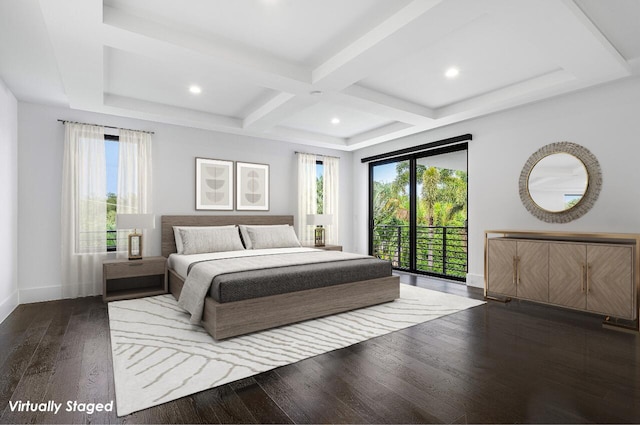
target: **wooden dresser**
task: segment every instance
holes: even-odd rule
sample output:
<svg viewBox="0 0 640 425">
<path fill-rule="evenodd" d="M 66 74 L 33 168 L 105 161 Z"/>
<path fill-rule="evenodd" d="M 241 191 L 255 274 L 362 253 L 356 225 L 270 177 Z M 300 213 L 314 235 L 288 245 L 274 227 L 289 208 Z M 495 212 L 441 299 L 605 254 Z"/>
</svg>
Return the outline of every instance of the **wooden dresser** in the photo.
<svg viewBox="0 0 640 425">
<path fill-rule="evenodd" d="M 618 319 L 629 322 L 621 325 L 638 331 L 638 318 L 640 266 L 639 246 L 640 234 L 614 234 L 491 230 L 485 232 L 485 297 L 490 298 L 498 297 L 506 300 L 515 298 L 559 306 L 604 315 L 606 325 L 620 324 Z"/>
</svg>

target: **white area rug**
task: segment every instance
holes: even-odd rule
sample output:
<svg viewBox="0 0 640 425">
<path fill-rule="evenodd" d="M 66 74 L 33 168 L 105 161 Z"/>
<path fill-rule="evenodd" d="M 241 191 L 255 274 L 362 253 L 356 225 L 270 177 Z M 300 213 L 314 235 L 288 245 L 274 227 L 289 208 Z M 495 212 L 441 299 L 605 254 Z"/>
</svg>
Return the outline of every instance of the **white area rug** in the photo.
<svg viewBox="0 0 640 425">
<path fill-rule="evenodd" d="M 401 298 L 392 302 L 216 342 L 203 328 L 189 324 L 188 314 L 179 308 L 171 294 L 140 299 L 112 302 L 108 306 L 117 409 L 118 416 L 124 415 L 295 362 L 469 308 L 480 305 L 485 302 L 401 284 Z"/>
</svg>

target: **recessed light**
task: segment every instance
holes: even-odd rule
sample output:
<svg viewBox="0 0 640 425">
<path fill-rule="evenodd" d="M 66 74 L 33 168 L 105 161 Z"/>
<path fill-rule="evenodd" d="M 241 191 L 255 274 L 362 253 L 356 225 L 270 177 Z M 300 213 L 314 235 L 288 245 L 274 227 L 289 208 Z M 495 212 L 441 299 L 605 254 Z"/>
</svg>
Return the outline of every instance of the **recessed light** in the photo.
<svg viewBox="0 0 640 425">
<path fill-rule="evenodd" d="M 452 67 L 446 70 L 448 71 L 445 72 L 445 76 L 450 79 L 457 77 L 459 74 L 459 69 L 455 67 Z"/>
<path fill-rule="evenodd" d="M 203 91 L 202 90 L 199 86 L 195 85 L 191 85 L 189 88 L 189 91 L 194 94 L 199 94 Z"/>
<path fill-rule="evenodd" d="M 335 125 L 339 124 L 340 123 L 340 119 L 336 117 L 335 117 L 331 119 L 331 123 Z"/>
</svg>

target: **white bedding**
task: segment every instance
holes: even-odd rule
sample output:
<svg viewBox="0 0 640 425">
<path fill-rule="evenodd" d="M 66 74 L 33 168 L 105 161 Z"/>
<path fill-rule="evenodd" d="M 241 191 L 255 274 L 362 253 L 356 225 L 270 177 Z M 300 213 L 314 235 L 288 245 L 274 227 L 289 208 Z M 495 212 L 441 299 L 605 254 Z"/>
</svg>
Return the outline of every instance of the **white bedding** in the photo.
<svg viewBox="0 0 640 425">
<path fill-rule="evenodd" d="M 186 278 L 188 269 L 191 264 L 200 261 L 222 259 L 257 256 L 286 253 L 301 253 L 318 251 L 315 248 L 302 247 L 298 248 L 283 248 L 257 249 L 198 254 L 185 255 L 183 254 L 170 254 L 168 261 L 168 267 L 174 270 L 178 275 L 184 279 Z"/>
</svg>

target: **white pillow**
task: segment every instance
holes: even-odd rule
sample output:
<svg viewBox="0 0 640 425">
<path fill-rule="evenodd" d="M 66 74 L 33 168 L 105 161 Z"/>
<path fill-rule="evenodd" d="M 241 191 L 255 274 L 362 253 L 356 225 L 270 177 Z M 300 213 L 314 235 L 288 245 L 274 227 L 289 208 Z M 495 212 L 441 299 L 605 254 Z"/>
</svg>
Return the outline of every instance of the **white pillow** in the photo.
<svg viewBox="0 0 640 425">
<path fill-rule="evenodd" d="M 186 255 L 204 253 L 244 250 L 237 228 L 234 226 L 211 226 L 209 227 L 182 227 L 177 229 L 180 236 L 182 247 L 182 254 Z"/>
<path fill-rule="evenodd" d="M 288 226 L 268 227 L 247 227 L 246 230 L 251 241 L 252 249 L 279 248 L 300 247 L 301 245 L 292 226 Z"/>
<path fill-rule="evenodd" d="M 249 228 L 279 228 L 277 227 L 285 228 L 290 227 L 287 223 L 282 225 L 238 225 L 242 238 L 244 245 L 246 249 L 253 249 L 252 243 L 251 239 L 247 230 Z"/>
</svg>

